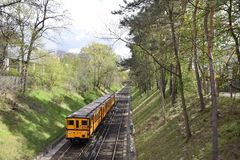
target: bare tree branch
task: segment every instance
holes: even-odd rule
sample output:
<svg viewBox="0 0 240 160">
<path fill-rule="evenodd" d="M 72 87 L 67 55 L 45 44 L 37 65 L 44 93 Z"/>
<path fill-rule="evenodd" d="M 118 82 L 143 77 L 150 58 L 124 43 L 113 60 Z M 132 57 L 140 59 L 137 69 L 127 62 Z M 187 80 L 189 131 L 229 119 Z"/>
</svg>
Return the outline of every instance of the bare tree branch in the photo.
<svg viewBox="0 0 240 160">
<path fill-rule="evenodd" d="M 21 2 L 23 0 L 19 0 L 5 4 L 0 5 L 0 9 L 3 8 L 16 4 Z"/>
<path fill-rule="evenodd" d="M 170 73 L 174 74 L 176 76 L 180 76 L 175 72 L 174 72 L 165 65 L 160 63 L 158 59 L 148 50 L 140 44 L 128 41 L 124 39 L 120 36 L 118 35 L 109 28 L 108 27 L 109 32 L 115 37 L 110 37 L 110 39 L 116 39 L 117 41 L 119 40 L 125 42 L 127 44 L 131 44 L 136 46 L 143 50 L 146 54 L 150 56 L 161 68 L 163 68 Z"/>
</svg>

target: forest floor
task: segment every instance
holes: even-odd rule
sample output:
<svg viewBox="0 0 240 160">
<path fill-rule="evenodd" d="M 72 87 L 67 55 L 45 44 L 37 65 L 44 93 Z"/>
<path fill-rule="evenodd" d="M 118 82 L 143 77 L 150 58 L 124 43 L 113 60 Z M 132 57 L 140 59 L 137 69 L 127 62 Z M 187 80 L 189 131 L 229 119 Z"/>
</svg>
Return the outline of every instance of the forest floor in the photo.
<svg viewBox="0 0 240 160">
<path fill-rule="evenodd" d="M 104 94 L 103 90 L 99 90 L 93 91 L 87 93 L 82 96 L 74 92 L 68 92 L 63 89 L 55 88 L 50 91 L 48 90 L 35 89 L 25 96 L 10 94 L 0 97 L 0 160 L 16 160 L 14 159 L 25 160 L 32 159 L 47 146 L 60 136 L 64 134 L 65 130 L 65 117 L 71 113 L 79 109 L 86 104 Z M 114 87 L 113 90 L 119 89 L 118 87 Z"/>
<path fill-rule="evenodd" d="M 164 102 L 160 101 L 160 94 L 156 89 L 145 94 L 141 94 L 137 89 L 132 89 L 132 96 L 133 116 L 135 132 L 135 140 L 137 151 L 138 160 L 180 160 L 178 159 L 187 160 L 211 159 L 211 112 L 209 96 L 205 97 L 206 107 L 205 111 L 199 113 L 199 104 L 197 95 L 187 94 L 186 97 L 191 128 L 193 136 L 187 143 L 184 131 L 184 127 L 180 99 L 178 99 L 176 104 L 173 108 L 169 97 Z M 223 97 L 221 96 L 218 98 L 219 102 L 218 114 L 219 148 L 219 160 L 235 160 L 240 159 L 240 98 L 232 99 L 228 97 Z M 163 104 L 165 104 L 165 110 L 162 109 Z M 164 114 L 166 118 L 164 121 Z"/>
</svg>

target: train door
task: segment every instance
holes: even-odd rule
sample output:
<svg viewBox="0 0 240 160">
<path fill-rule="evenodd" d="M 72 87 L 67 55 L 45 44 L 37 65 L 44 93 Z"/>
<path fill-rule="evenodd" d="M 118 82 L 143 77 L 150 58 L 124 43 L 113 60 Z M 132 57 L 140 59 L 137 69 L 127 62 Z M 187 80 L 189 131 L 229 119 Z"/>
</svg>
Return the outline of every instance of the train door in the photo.
<svg viewBox="0 0 240 160">
<path fill-rule="evenodd" d="M 101 113 L 101 120 L 103 117 L 103 112 L 104 114 L 103 106 L 100 107 Z"/>
<path fill-rule="evenodd" d="M 79 129 L 79 120 L 76 120 L 76 129 Z"/>
<path fill-rule="evenodd" d="M 90 136 L 94 130 L 94 123 L 93 118 L 92 116 L 90 120 L 89 118 L 90 130 Z"/>
</svg>

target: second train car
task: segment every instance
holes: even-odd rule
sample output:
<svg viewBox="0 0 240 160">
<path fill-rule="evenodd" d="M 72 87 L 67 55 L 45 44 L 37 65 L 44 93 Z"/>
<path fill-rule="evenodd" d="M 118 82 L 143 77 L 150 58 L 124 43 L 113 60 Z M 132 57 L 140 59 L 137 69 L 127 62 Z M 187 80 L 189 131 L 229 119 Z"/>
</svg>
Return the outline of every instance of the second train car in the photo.
<svg viewBox="0 0 240 160">
<path fill-rule="evenodd" d="M 115 94 L 108 94 L 101 97 L 77 111 L 66 117 L 66 138 L 72 141 L 88 139 L 92 136 L 93 133 L 100 124 L 109 111 L 114 105 L 116 100 L 115 98 Z"/>
</svg>

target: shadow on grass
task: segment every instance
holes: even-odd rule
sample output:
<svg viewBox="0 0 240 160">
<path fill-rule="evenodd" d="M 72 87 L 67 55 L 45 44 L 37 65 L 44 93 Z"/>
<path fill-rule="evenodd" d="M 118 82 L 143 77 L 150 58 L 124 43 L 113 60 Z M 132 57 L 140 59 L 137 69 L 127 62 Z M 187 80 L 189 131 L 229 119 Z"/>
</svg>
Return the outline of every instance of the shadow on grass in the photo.
<svg viewBox="0 0 240 160">
<path fill-rule="evenodd" d="M 33 150 L 36 154 L 49 144 L 55 139 L 64 133 L 65 123 L 65 117 L 69 114 L 81 108 L 85 104 L 81 100 L 77 100 L 69 96 L 64 95 L 63 99 L 63 103 L 69 108 L 62 108 L 61 105 L 54 102 L 45 100 L 41 100 L 36 97 L 18 97 L 18 100 L 22 105 L 21 109 L 5 111 L 0 111 L 0 115 L 2 118 L 2 123 L 6 124 L 12 134 L 17 135 L 23 136 L 26 140 L 26 144 L 24 144 L 29 150 Z"/>
<path fill-rule="evenodd" d="M 165 124 L 162 123 L 160 126 L 157 124 L 155 124 L 159 122 L 155 122 L 152 127 L 144 129 L 144 134 L 140 133 L 137 137 L 137 141 L 136 142 L 138 147 L 137 148 L 138 153 L 140 153 L 138 156 L 139 159 L 160 159 L 158 160 L 164 159 L 162 160 L 169 159 L 179 159 L 183 158 L 179 152 L 182 152 L 182 149 L 185 143 L 185 138 L 181 132 L 177 123 L 176 122 L 178 121 L 178 117 L 173 118 L 175 119 L 170 120 Z M 150 146 L 147 148 L 146 150 L 146 146 Z"/>
<path fill-rule="evenodd" d="M 137 122 L 143 124 L 141 128 L 137 128 L 138 132 L 136 132 L 136 140 L 138 155 L 138 159 L 169 159 L 175 160 L 180 159 L 192 160 L 190 159 L 211 159 L 211 108 L 209 99 L 205 99 L 207 107 L 203 112 L 199 112 L 199 107 L 198 98 L 192 97 L 188 99 L 188 110 L 192 133 L 193 135 L 191 139 L 186 144 L 186 140 L 183 134 L 184 133 L 183 120 L 181 112 L 174 118 L 170 120 L 165 124 L 163 125 L 157 120 L 153 118 L 153 110 L 158 105 L 151 105 L 145 108 L 144 112 L 139 115 L 133 115 L 137 117 Z M 231 99 L 219 98 L 219 106 L 218 110 L 219 114 L 218 120 L 219 140 L 219 159 L 223 159 L 236 160 L 240 158 L 239 146 L 240 142 L 240 105 L 239 101 L 234 101 L 234 104 Z M 161 114 L 158 112 L 159 116 Z"/>
</svg>

